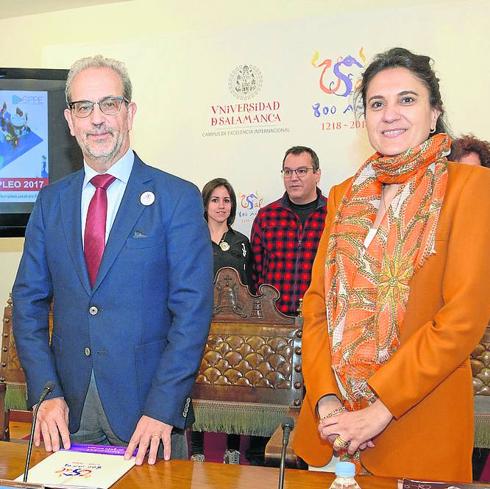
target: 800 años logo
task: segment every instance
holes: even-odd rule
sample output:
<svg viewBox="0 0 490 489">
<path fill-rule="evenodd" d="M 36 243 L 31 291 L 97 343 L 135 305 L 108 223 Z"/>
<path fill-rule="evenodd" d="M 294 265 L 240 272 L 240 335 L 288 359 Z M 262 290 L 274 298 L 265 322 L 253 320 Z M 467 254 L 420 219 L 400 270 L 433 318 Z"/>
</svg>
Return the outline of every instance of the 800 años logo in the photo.
<svg viewBox="0 0 490 489">
<path fill-rule="evenodd" d="M 237 215 L 240 221 L 244 225 L 251 224 L 259 211 L 263 204 L 263 198 L 257 191 L 249 193 L 245 193 L 239 192 L 239 200 L 240 204 L 237 210 Z"/>
<path fill-rule="evenodd" d="M 360 76 L 365 65 L 366 58 L 362 47 L 356 55 L 349 54 L 337 57 L 335 63 L 333 58 L 329 57 L 321 60 L 318 50 L 314 54 L 311 61 L 312 66 L 319 70 L 318 84 L 320 91 L 319 101 L 315 101 L 312 105 L 312 115 L 321 122 L 321 130 L 357 129 L 364 126 L 364 120 L 358 120 L 355 115 L 363 112 L 354 106 L 353 95 L 360 81 Z"/>
</svg>

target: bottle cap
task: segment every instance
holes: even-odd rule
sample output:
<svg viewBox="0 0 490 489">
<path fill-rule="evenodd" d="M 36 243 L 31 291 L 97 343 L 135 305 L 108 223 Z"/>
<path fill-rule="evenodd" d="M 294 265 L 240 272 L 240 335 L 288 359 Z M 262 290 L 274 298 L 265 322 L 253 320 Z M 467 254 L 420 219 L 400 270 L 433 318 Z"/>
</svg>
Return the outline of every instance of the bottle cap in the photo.
<svg viewBox="0 0 490 489">
<path fill-rule="evenodd" d="M 335 472 L 336 476 L 345 477 L 354 477 L 355 475 L 355 464 L 354 464 L 350 462 L 338 462 L 335 466 Z"/>
</svg>

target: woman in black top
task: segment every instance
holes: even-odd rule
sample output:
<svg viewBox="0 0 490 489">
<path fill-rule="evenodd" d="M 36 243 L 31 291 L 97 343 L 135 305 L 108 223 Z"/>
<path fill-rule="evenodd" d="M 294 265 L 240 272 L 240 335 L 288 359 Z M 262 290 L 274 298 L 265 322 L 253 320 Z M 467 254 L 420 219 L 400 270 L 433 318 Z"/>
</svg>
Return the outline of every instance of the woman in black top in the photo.
<svg viewBox="0 0 490 489">
<path fill-rule="evenodd" d="M 216 178 L 207 183 L 203 189 L 202 194 L 205 211 L 204 216 L 208 224 L 213 247 L 214 261 L 214 274 L 222 267 L 231 267 L 236 269 L 239 273 L 241 281 L 246 285 L 251 284 L 251 248 L 248 238 L 241 233 L 232 229 L 231 225 L 234 221 L 236 213 L 236 198 L 234 190 L 228 181 L 223 178 Z"/>
<path fill-rule="evenodd" d="M 225 178 L 215 178 L 206 184 L 201 192 L 205 211 L 204 216 L 208 224 L 213 249 L 214 261 L 214 275 L 221 267 L 232 267 L 238 271 L 243 284 L 251 285 L 251 249 L 249 240 L 245 235 L 230 228 L 236 214 L 236 195 L 230 183 Z M 227 441 L 227 448 L 224 455 L 224 462 L 238 464 L 240 455 L 239 449 L 240 441 L 239 435 L 228 434 Z M 191 459 L 195 461 L 204 461 L 204 432 L 192 432 L 191 440 L 192 454 Z"/>
</svg>

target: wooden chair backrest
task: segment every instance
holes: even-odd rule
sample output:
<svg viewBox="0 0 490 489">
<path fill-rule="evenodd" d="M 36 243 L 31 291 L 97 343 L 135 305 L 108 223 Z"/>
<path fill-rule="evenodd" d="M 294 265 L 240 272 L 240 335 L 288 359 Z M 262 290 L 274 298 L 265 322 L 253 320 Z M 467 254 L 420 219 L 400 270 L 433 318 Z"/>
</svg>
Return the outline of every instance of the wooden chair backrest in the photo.
<svg viewBox="0 0 490 489">
<path fill-rule="evenodd" d="M 470 357 L 473 377 L 473 387 L 474 395 L 483 396 L 490 396 L 490 324 L 486 329 L 485 333 L 481 340 L 474 350 Z"/>
<path fill-rule="evenodd" d="M 9 428 L 10 410 L 21 411 L 25 414 L 30 414 L 23 411 L 27 409 L 26 392 L 26 379 L 18 357 L 13 335 L 13 320 L 12 318 L 13 306 L 11 297 L 10 296 L 4 309 L 2 337 L 1 339 L 2 349 L 0 357 L 0 440 L 9 441 Z M 52 312 L 49 313 L 49 327 L 51 332 L 53 323 Z"/>
<path fill-rule="evenodd" d="M 301 369 L 301 328 L 297 318 L 284 315 L 276 309 L 274 304 L 279 297 L 277 290 L 269 285 L 262 285 L 257 296 L 252 295 L 246 286 L 241 283 L 237 271 L 231 268 L 222 268 L 217 274 L 214 290 L 214 314 L 203 358 L 193 393 L 194 399 L 255 403 L 266 403 L 286 405 L 292 408 L 299 408 L 302 402 L 303 388 Z"/>
<path fill-rule="evenodd" d="M 0 358 L 0 382 L 16 384 L 26 384 L 25 376 L 18 357 L 13 334 L 13 304 L 11 296 L 10 296 L 4 309 L 2 339 L 2 350 Z M 49 328 L 50 336 L 53 329 L 53 312 L 51 307 L 49 314 Z"/>
<path fill-rule="evenodd" d="M 10 296 L 4 309 L 2 340 L 2 350 L 0 360 L 0 382 L 9 383 L 15 383 L 26 384 L 25 376 L 18 357 L 13 336 L 12 301 Z"/>
</svg>

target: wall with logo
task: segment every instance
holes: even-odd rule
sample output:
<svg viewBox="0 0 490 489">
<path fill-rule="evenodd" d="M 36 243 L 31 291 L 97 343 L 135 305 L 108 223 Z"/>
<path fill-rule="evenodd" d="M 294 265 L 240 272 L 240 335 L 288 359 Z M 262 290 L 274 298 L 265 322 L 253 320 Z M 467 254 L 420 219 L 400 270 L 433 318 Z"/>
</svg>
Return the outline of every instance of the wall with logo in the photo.
<svg viewBox="0 0 490 489">
<path fill-rule="evenodd" d="M 247 233 L 259 208 L 282 195 L 281 162 L 286 148 L 298 144 L 310 146 L 319 154 L 322 171 L 321 190 L 327 194 L 330 187 L 351 175 L 371 151 L 366 138 L 362 115 L 356 108 L 353 94 L 359 75 L 374 54 L 397 44 L 432 56 L 441 81 L 447 112 L 454 132 L 471 132 L 490 140 L 488 128 L 489 101 L 485 95 L 490 84 L 490 75 L 485 62 L 490 46 L 487 22 L 490 12 L 490 0 L 445 1 L 437 0 L 389 1 L 365 2 L 358 0 L 331 1 L 311 0 L 230 2 L 226 0 L 211 0 L 205 3 L 170 0 L 133 0 L 124 2 L 26 17 L 0 20 L 0 29 L 11 48 L 0 51 L 0 66 L 67 67 L 78 57 L 100 52 L 124 60 L 131 73 L 138 110 L 133 133 L 133 146 L 143 159 L 156 166 L 193 181 L 201 188 L 209 179 L 219 176 L 229 178 L 238 196 L 237 228 Z M 2 270 L 0 301 L 7 297 L 20 256 L 22 239 L 0 240 L 0 263 Z"/>
</svg>

